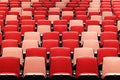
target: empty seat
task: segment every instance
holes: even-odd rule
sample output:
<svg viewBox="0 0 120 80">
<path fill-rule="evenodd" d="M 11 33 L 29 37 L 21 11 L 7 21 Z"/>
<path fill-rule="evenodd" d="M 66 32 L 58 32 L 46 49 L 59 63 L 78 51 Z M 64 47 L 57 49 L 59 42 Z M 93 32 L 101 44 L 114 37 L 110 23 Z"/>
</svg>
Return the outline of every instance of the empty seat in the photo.
<svg viewBox="0 0 120 80">
<path fill-rule="evenodd" d="M 62 40 L 72 39 L 75 40 L 79 40 L 79 33 L 75 31 L 64 31 L 66 32 L 62 32 Z"/>
<path fill-rule="evenodd" d="M 37 22 L 38 26 L 43 25 L 47 25 L 51 26 L 51 21 L 49 20 L 38 20 Z"/>
<path fill-rule="evenodd" d="M 102 32 L 100 36 L 102 37 L 100 37 L 100 41 L 101 45 L 103 45 L 103 41 L 106 40 L 117 40 L 117 33 L 115 32 Z"/>
<path fill-rule="evenodd" d="M 78 20 L 82 20 L 83 22 L 84 24 L 87 19 L 87 15 L 76 15 L 76 19 Z"/>
<path fill-rule="evenodd" d="M 82 26 L 71 26 L 71 30 L 70 28 L 71 31 L 75 31 L 79 33 L 80 36 L 83 31 L 84 33 L 84 27 Z"/>
<path fill-rule="evenodd" d="M 26 53 L 26 49 L 31 48 L 38 48 L 38 41 L 36 40 L 23 40 L 22 46 L 23 52 L 24 53 Z"/>
<path fill-rule="evenodd" d="M 6 25 L 3 30 L 4 32 L 13 31 L 18 31 L 18 26 L 16 25 Z"/>
<path fill-rule="evenodd" d="M 92 48 L 94 49 L 94 53 L 98 52 L 97 51 L 98 48 L 99 50 L 99 44 L 98 40 L 84 40 L 83 43 L 83 47 Z"/>
<path fill-rule="evenodd" d="M 52 23 L 56 20 L 60 20 L 59 15 L 48 15 L 48 21 L 49 19 Z"/>
<path fill-rule="evenodd" d="M 73 16 L 73 14 L 74 16 L 73 11 L 62 11 L 62 16 Z"/>
<path fill-rule="evenodd" d="M 33 56 L 44 57 L 46 59 L 47 59 L 46 54 L 47 51 L 46 48 L 41 47 L 39 48 L 30 48 L 26 49 L 26 57 L 35 57 Z"/>
<path fill-rule="evenodd" d="M 95 8 L 93 7 L 89 7 L 88 10 L 88 12 L 100 12 L 100 9 L 96 7 Z M 98 4 L 98 6 L 99 6 L 99 5 Z"/>
<path fill-rule="evenodd" d="M 116 24 L 117 17 L 113 15 L 114 16 L 106 16 L 105 15 L 104 20 L 113 20 Z"/>
<path fill-rule="evenodd" d="M 81 37 L 81 42 L 83 45 L 84 40 L 98 40 L 98 36 L 97 32 L 82 32 Z"/>
<path fill-rule="evenodd" d="M 113 15 L 111 6 L 110 8 L 102 8 L 100 9 L 101 10 L 102 18 L 104 19 L 105 18 L 105 16 L 112 16 Z M 105 13 L 104 12 L 105 12 Z M 103 14 L 104 13 L 104 14 Z"/>
<path fill-rule="evenodd" d="M 103 47 L 106 47 L 115 48 L 119 51 L 117 52 L 120 52 L 120 45 L 118 40 L 104 40 L 103 43 Z"/>
<path fill-rule="evenodd" d="M 5 40 L 10 39 L 17 40 L 20 45 L 22 39 L 21 38 L 21 32 L 12 31 L 10 32 L 5 32 L 4 36 L 5 34 Z"/>
<path fill-rule="evenodd" d="M 59 25 L 54 25 L 54 31 L 56 31 L 60 33 L 58 34 L 62 34 L 62 32 L 67 31 L 67 25 L 63 25 L 61 24 Z"/>
<path fill-rule="evenodd" d="M 99 21 L 95 20 L 86 20 L 86 29 L 88 29 L 88 26 L 91 25 L 98 25 L 99 27 Z"/>
<path fill-rule="evenodd" d="M 32 17 L 33 12 L 34 14 L 34 8 L 23 8 L 22 15 L 24 15 L 29 14 L 27 15 Z"/>
<path fill-rule="evenodd" d="M 37 20 L 42 20 L 46 19 L 46 16 L 44 15 L 34 15 L 34 18 L 37 23 L 39 21 Z"/>
<path fill-rule="evenodd" d="M 98 25 L 89 25 L 87 31 L 90 32 L 97 32 L 98 36 L 100 36 L 101 32 L 101 27 Z"/>
<path fill-rule="evenodd" d="M 117 26 L 111 25 L 108 25 L 104 26 L 104 27 L 103 31 L 106 32 L 104 31 L 116 32 L 118 31 Z"/>
<path fill-rule="evenodd" d="M 59 21 L 60 17 L 59 19 L 60 15 L 59 17 L 60 13 L 59 11 L 50 11 L 49 10 L 48 15 L 54 15 L 58 15 L 58 17 L 56 16 L 56 20 L 57 18 Z M 51 17 L 52 17 L 53 16 L 51 16 Z M 54 18 L 54 20 L 55 20 L 55 19 Z"/>
<path fill-rule="evenodd" d="M 37 32 L 39 32 L 42 36 L 43 34 L 43 33 L 47 32 L 51 32 L 51 26 L 47 25 L 39 25 L 37 28 Z"/>
<path fill-rule="evenodd" d="M 17 20 L 8 20 L 10 21 L 6 21 L 6 25 L 14 25 L 19 26 L 19 21 Z"/>
<path fill-rule="evenodd" d="M 0 7 L 8 7 L 8 0 L 4 0 L 6 1 L 0 1 L 0 5 L 2 5 Z"/>
<path fill-rule="evenodd" d="M 74 48 L 78 48 L 79 46 L 79 41 L 77 40 L 67 39 L 69 40 L 63 40 L 62 45 L 62 47 L 66 47 L 70 48 L 70 51 L 73 52 L 74 50 Z"/>
<path fill-rule="evenodd" d="M 112 16 L 113 15 L 112 11 L 106 11 L 102 12 L 102 18 L 103 20 L 105 16 Z"/>
<path fill-rule="evenodd" d="M 71 26 L 83 26 L 83 21 L 81 20 L 70 20 L 69 27 L 70 30 L 71 28 Z"/>
<path fill-rule="evenodd" d="M 89 12 L 88 16 L 92 19 L 92 16 L 96 16 L 97 18 L 94 17 L 94 19 L 100 18 L 100 20 L 102 20 L 102 16 L 101 18 L 97 16 L 101 16 L 100 13 L 101 12 Z"/>
<path fill-rule="evenodd" d="M 79 80 L 90 80 L 88 79 L 95 80 L 99 80 L 98 77 L 99 79 L 98 67 L 97 66 L 97 62 L 96 58 L 86 57 L 87 58 L 83 57 L 85 58 L 78 58 L 76 64 L 76 78 Z"/>
<path fill-rule="evenodd" d="M 47 8 L 43 8 L 42 6 L 42 8 L 40 7 L 39 6 L 37 11 L 34 11 L 34 15 L 42 15 L 46 16 L 47 14 L 46 9 L 47 11 Z M 36 7 L 36 9 L 37 9 L 37 8 Z"/>
<path fill-rule="evenodd" d="M 120 58 L 118 57 L 105 57 L 103 60 L 102 73 L 102 79 L 107 80 L 116 80 L 120 79 L 120 74 L 119 76 L 120 71 L 119 67 L 120 67 L 119 63 L 120 65 Z"/>
<path fill-rule="evenodd" d="M 49 10 L 50 7 L 54 7 L 55 4 L 53 2 L 49 2 L 49 0 L 46 1 L 44 0 L 44 2 L 43 6 L 47 8 Z"/>
<path fill-rule="evenodd" d="M 25 32 L 24 36 L 24 40 L 37 40 L 39 43 L 40 46 L 41 42 L 40 33 L 38 32 Z M 34 37 L 33 38 L 33 36 L 34 36 Z"/>
<path fill-rule="evenodd" d="M 21 15 L 20 18 L 20 23 L 24 22 L 25 25 L 28 25 L 27 21 L 26 21 L 25 22 L 21 20 L 30 20 L 32 19 L 31 16 L 25 15 Z M 32 20 L 31 23 L 33 23 Z M 25 23 L 26 23 L 27 24 L 25 24 Z M 31 24 L 30 23 L 30 25 L 31 25 Z"/>
<path fill-rule="evenodd" d="M 58 79 L 56 80 L 62 80 L 60 79 L 64 80 L 62 79 L 67 80 L 73 80 L 72 75 L 72 66 L 70 57 L 52 57 L 50 60 L 50 79 L 54 80 Z"/>
<path fill-rule="evenodd" d="M 61 9 L 65 7 L 66 5 L 66 3 L 64 2 L 56 2 L 55 5 L 55 7 L 57 7 Z"/>
<path fill-rule="evenodd" d="M 23 36 L 25 32 L 34 32 L 35 30 L 35 26 L 33 25 L 21 25 L 21 33 Z"/>
<path fill-rule="evenodd" d="M 75 11 L 75 14 L 77 18 L 77 15 L 86 15 L 86 11 Z"/>
<path fill-rule="evenodd" d="M 33 3 L 38 2 L 40 1 L 38 0 L 31 0 L 31 4 L 33 5 Z"/>
<path fill-rule="evenodd" d="M 58 56 L 70 57 L 70 48 L 64 47 L 54 47 L 50 49 L 50 58 L 53 57 L 60 57 Z"/>
<path fill-rule="evenodd" d="M 20 79 L 20 60 L 18 58 L 8 57 L 1 57 L 0 60 L 0 79 L 3 80 L 16 80 Z"/>
<path fill-rule="evenodd" d="M 59 32 L 45 32 L 43 35 L 43 39 L 41 40 L 58 40 L 59 42 Z"/>
<path fill-rule="evenodd" d="M 48 11 L 56 12 L 60 12 L 60 8 L 56 7 L 52 7 L 48 9 L 50 10 Z"/>
<path fill-rule="evenodd" d="M 34 79 L 39 80 L 39 79 L 44 80 L 45 80 L 46 76 L 46 71 L 45 62 L 45 58 L 43 57 L 27 57 L 25 58 L 24 69 L 24 74 L 23 72 L 24 76 L 24 80 Z"/>
<path fill-rule="evenodd" d="M 8 15 L 14 15 L 19 16 L 19 12 L 15 11 L 8 11 Z"/>
<path fill-rule="evenodd" d="M 74 50 L 74 54 L 73 61 L 74 67 L 76 64 L 76 62 L 79 57 L 94 57 L 94 50 L 91 48 L 75 48 Z"/>
<path fill-rule="evenodd" d="M 100 22 L 98 23 L 101 24 L 102 20 L 102 16 L 100 15 L 92 15 L 91 18 L 91 20 L 95 20 Z"/>
<path fill-rule="evenodd" d="M 54 25 L 67 25 L 67 20 L 55 20 L 54 23 Z"/>
<path fill-rule="evenodd" d="M 22 8 L 30 8 L 31 6 L 31 2 L 22 2 L 21 5 Z"/>
<path fill-rule="evenodd" d="M 59 41 L 57 40 L 43 40 L 42 44 L 43 45 L 41 46 L 46 48 L 48 52 L 50 52 L 50 48 L 55 47 L 59 47 Z"/>
<path fill-rule="evenodd" d="M 35 27 L 35 20 L 22 20 L 21 23 L 23 25 L 34 25 Z"/>
<path fill-rule="evenodd" d="M 16 15 L 6 15 L 6 21 L 14 20 L 18 20 Z"/>
<path fill-rule="evenodd" d="M 97 50 L 98 55 L 97 56 L 98 66 L 101 66 L 103 62 L 103 58 L 106 57 L 112 57 L 116 56 L 117 58 L 118 54 L 118 50 L 115 48 L 111 48 L 107 47 L 109 48 L 101 48 Z"/>
<path fill-rule="evenodd" d="M 104 31 L 104 26 L 109 25 L 113 25 L 114 27 L 114 23 L 115 24 L 113 20 L 103 20 L 102 23 L 102 28 Z"/>
<path fill-rule="evenodd" d="M 12 10 L 10 11 L 14 11 L 19 12 L 19 14 L 20 16 L 22 12 L 22 8 L 20 7 L 15 7 L 10 9 Z"/>
<path fill-rule="evenodd" d="M 1 44 L 2 49 L 6 47 L 18 47 L 18 41 L 16 40 L 3 40 Z"/>
<path fill-rule="evenodd" d="M 8 48 L 3 48 L 2 57 L 15 57 L 20 59 L 20 64 L 23 65 L 23 58 L 22 49 L 17 47 L 6 47 Z"/>
<path fill-rule="evenodd" d="M 64 15 L 66 16 L 62 16 L 62 20 L 67 20 L 68 24 L 69 22 L 69 21 L 74 19 L 75 18 L 71 15 Z"/>
</svg>

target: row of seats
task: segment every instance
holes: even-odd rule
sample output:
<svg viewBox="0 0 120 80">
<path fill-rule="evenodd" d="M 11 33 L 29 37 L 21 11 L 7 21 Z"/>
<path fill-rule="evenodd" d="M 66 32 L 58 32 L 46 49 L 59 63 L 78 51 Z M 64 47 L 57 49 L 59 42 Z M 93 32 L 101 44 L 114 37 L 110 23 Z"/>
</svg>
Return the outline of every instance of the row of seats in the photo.
<svg viewBox="0 0 120 80">
<path fill-rule="evenodd" d="M 87 47 L 79 48 L 75 48 L 74 51 L 73 58 L 71 55 L 70 48 L 66 47 L 63 47 L 59 48 L 61 47 L 56 47 L 50 48 L 50 52 L 48 57 L 47 49 L 44 47 L 40 48 L 28 48 L 26 51 L 25 57 L 33 57 L 35 56 L 40 57 L 44 57 L 46 61 L 46 63 L 49 63 L 49 60 L 53 57 L 68 57 L 72 59 L 73 59 L 73 64 L 75 67 L 77 58 L 82 57 L 97 57 L 97 60 L 98 66 L 102 65 L 102 64 L 103 57 L 116 56 L 117 58 L 118 54 L 118 50 L 115 48 L 106 47 L 98 49 L 97 52 L 97 56 L 95 56 L 94 51 L 94 49 L 92 48 L 85 48 Z M 13 47 L 6 47 L 8 48 L 4 48 L 2 53 L 2 57 L 15 57 L 20 58 L 20 64 L 23 65 L 24 61 L 24 59 L 23 52 L 21 48 Z"/>
<path fill-rule="evenodd" d="M 24 7 L 32 7 L 30 6 L 37 7 L 41 7 L 42 5 L 42 3 L 50 4 L 46 6 L 49 7 L 47 6 L 52 7 L 53 7 L 54 3 L 56 2 L 60 2 L 61 1 L 63 5 L 61 5 L 62 7 L 66 6 L 66 2 L 67 3 L 67 7 L 73 7 L 73 8 L 78 6 L 80 5 L 80 6 L 84 7 L 82 6 L 86 7 L 90 7 L 88 5 L 90 4 L 90 6 L 95 7 L 95 5 L 98 5 L 96 7 L 99 7 L 101 4 L 101 2 L 103 6 L 105 6 L 105 7 L 106 8 L 110 8 L 110 6 L 106 6 L 104 5 L 111 5 L 110 3 L 112 3 L 113 6 L 116 5 L 120 4 L 119 3 L 119 1 L 113 1 L 107 0 L 109 1 L 105 0 L 107 1 L 103 0 L 104 1 L 96 0 L 91 0 L 94 2 L 92 3 L 93 2 L 90 3 L 90 0 L 82 0 L 82 2 L 79 0 L 33 0 L 19 1 L 9 1 L 7 0 L 5 1 L 6 0 L 2 1 L 3 0 L 0 1 L 3 6 L 6 7 L 9 5 L 6 5 L 10 3 L 10 5 L 13 5 L 9 7 L 21 7 L 19 6 Z M 79 4 L 79 5 L 75 5 L 78 4 Z"/>
<path fill-rule="evenodd" d="M 21 26 L 20 27 L 17 20 L 17 22 L 15 21 L 7 21 L 7 24 L 5 25 L 3 25 L 3 21 L 1 21 L 1 26 L 2 30 L 1 31 L 5 33 L 7 31 L 18 31 L 22 33 L 23 35 L 26 32 L 30 32 L 30 31 L 34 32 L 36 31 L 42 34 L 45 32 L 57 31 L 61 34 L 64 31 L 76 31 L 80 34 L 82 33 L 80 32 L 89 31 L 95 31 L 100 35 L 101 32 L 108 31 L 117 32 L 119 31 L 119 27 L 114 25 L 115 24 L 110 21 L 112 20 L 105 20 L 102 22 L 102 26 L 100 26 L 99 21 L 95 20 L 86 20 L 86 22 L 84 25 L 82 20 L 70 20 L 70 21 L 69 25 L 68 25 L 66 20 L 58 20 L 54 21 L 54 22 L 53 26 L 49 20 L 38 20 L 38 23 L 36 27 L 35 22 L 34 20 L 22 20 Z"/>
<path fill-rule="evenodd" d="M 74 80 L 76 78 L 78 80 L 99 80 L 100 78 L 99 72 L 98 69 L 97 62 L 96 58 L 88 57 L 86 57 L 82 58 L 82 57 L 77 59 L 76 64 L 76 71 L 75 69 L 76 74 L 73 74 L 71 60 L 69 57 L 54 57 L 50 59 L 50 68 L 49 75 L 45 74 L 48 72 L 46 72 L 45 59 L 42 57 L 26 57 L 25 60 L 24 66 L 23 77 L 21 77 L 25 80 L 40 80 L 38 79 L 45 80 L 47 78 L 49 78 L 53 80 L 70 80 Z M 1 80 L 6 80 L 4 79 L 11 80 L 18 80 L 20 77 L 20 64 L 19 66 L 20 60 L 18 58 L 6 57 L 2 58 L 0 58 L 0 77 Z M 101 78 L 105 80 L 119 80 L 119 72 L 120 74 L 119 68 L 120 58 L 118 57 L 105 57 L 103 60 L 103 62 Z M 8 66 L 9 64 L 9 68 Z"/>
<path fill-rule="evenodd" d="M 68 21 L 64 22 L 64 25 L 69 24 L 69 21 L 70 23 L 70 24 L 74 22 L 72 20 L 75 20 L 74 23 L 76 22 L 78 24 L 77 22 L 79 21 L 81 26 L 83 26 L 84 22 L 86 24 L 88 24 L 88 21 L 86 20 L 90 20 L 94 21 L 94 20 L 96 21 L 96 25 L 103 24 L 108 21 L 110 22 L 110 21 L 112 22 L 111 25 L 115 25 L 117 20 L 117 17 L 114 15 L 112 15 L 112 12 L 107 11 L 103 12 L 104 14 L 103 16 L 99 15 L 92 15 L 89 17 L 88 15 L 82 14 L 82 10 L 81 12 L 79 11 L 74 13 L 73 11 L 62 11 L 61 14 L 56 14 L 56 12 L 54 11 L 47 12 L 49 13 L 47 15 L 46 11 L 36 11 L 35 10 L 34 15 L 32 18 L 32 14 L 28 13 L 31 11 L 22 11 L 22 16 L 21 14 L 19 18 L 19 13 L 18 15 L 14 14 L 17 12 L 13 11 L 7 12 L 9 13 L 5 15 L 5 12 L 3 17 L 2 13 L 3 14 L 1 10 L 1 19 L 5 19 L 6 23 L 6 24 L 11 22 L 10 21 L 10 20 L 14 22 L 16 22 L 17 26 L 19 24 L 18 22 L 20 19 L 20 22 L 23 26 L 25 23 L 25 22 L 21 20 L 28 20 L 32 22 L 31 24 L 26 22 L 27 25 L 33 25 L 37 24 L 40 25 L 40 21 L 42 20 L 46 20 L 44 21 L 45 24 L 45 21 L 48 21 L 49 22 L 48 25 L 56 23 L 53 21 L 60 20 L 66 20 Z M 71 23 L 70 21 L 71 20 Z"/>
<path fill-rule="evenodd" d="M 27 48 L 45 47 L 46 47 L 48 52 L 50 51 L 50 48 L 55 47 L 69 47 L 73 53 L 74 49 L 74 48 L 81 47 L 88 47 L 93 48 L 96 52 L 97 50 L 98 49 L 102 47 L 113 47 L 118 49 L 119 52 L 120 50 L 120 45 L 118 40 L 117 33 L 113 32 L 102 32 L 100 37 L 100 41 L 99 43 L 98 37 L 96 32 L 82 32 L 81 38 L 81 42 L 79 39 L 79 34 L 76 32 L 63 32 L 62 39 L 63 40 L 60 40 L 59 33 L 57 32 L 47 32 L 43 34 L 42 40 L 41 41 L 40 34 L 37 32 L 27 32 L 25 33 L 23 41 L 22 42 L 20 32 L 6 32 L 4 35 L 4 40 L 2 40 L 2 33 L 1 36 L 1 49 L 5 48 L 6 47 L 22 47 L 22 48 L 25 53 Z M 112 36 L 109 36 L 110 35 Z"/>
<path fill-rule="evenodd" d="M 39 42 L 45 40 L 51 40 L 49 39 L 53 40 L 57 40 L 60 41 L 70 39 L 83 41 L 86 40 L 98 40 L 98 36 L 97 32 L 93 31 L 95 32 L 92 31 L 88 32 L 82 32 L 80 39 L 81 38 L 80 40 L 79 37 L 79 33 L 75 31 L 64 31 L 63 33 L 62 31 L 62 35 L 61 38 L 59 32 L 45 32 L 42 36 L 41 38 L 39 32 L 25 32 L 24 39 L 23 40 L 37 40 Z M 106 32 L 102 32 L 100 35 L 100 41 L 102 44 L 104 40 L 118 40 L 118 36 L 116 32 L 104 31 Z M 10 39 L 14 39 L 19 41 L 17 42 L 21 43 L 22 39 L 21 36 L 22 36 L 21 33 L 22 32 L 10 31 L 12 32 L 7 32 L 4 34 L 4 38 L 5 40 Z M 1 40 L 0 41 L 2 41 L 2 32 L 1 35 Z M 109 36 L 110 35 L 112 36 Z"/>
<path fill-rule="evenodd" d="M 117 19 L 118 21 L 119 19 L 120 18 L 116 18 L 118 17 L 111 12 L 113 11 L 106 11 L 102 12 L 102 15 L 98 14 L 99 15 L 94 15 L 94 13 L 90 15 L 89 14 L 87 15 L 85 11 L 75 11 L 75 14 L 74 11 L 67 10 L 65 11 L 61 11 L 61 12 L 56 10 L 55 12 L 54 9 L 57 9 L 57 7 L 54 8 L 53 9 L 53 10 L 49 10 L 47 14 L 47 11 L 41 11 L 43 10 L 38 11 L 34 11 L 33 14 L 31 11 L 27 11 L 25 10 L 21 11 L 21 13 L 17 13 L 19 12 L 18 11 L 20 12 L 19 9 L 20 8 L 12 8 L 9 12 L 5 13 L 3 12 L 5 11 L 1 11 L 1 19 L 5 19 L 6 21 L 13 20 L 20 20 L 35 19 L 37 22 L 37 20 L 46 19 L 50 20 L 52 22 L 56 20 L 67 20 L 69 22 L 71 20 L 75 20 L 73 19 L 79 20 L 83 20 L 84 24 L 86 20 L 95 20 L 99 21 L 100 25 L 101 24 L 103 20 L 113 20 L 114 25 Z"/>
</svg>

